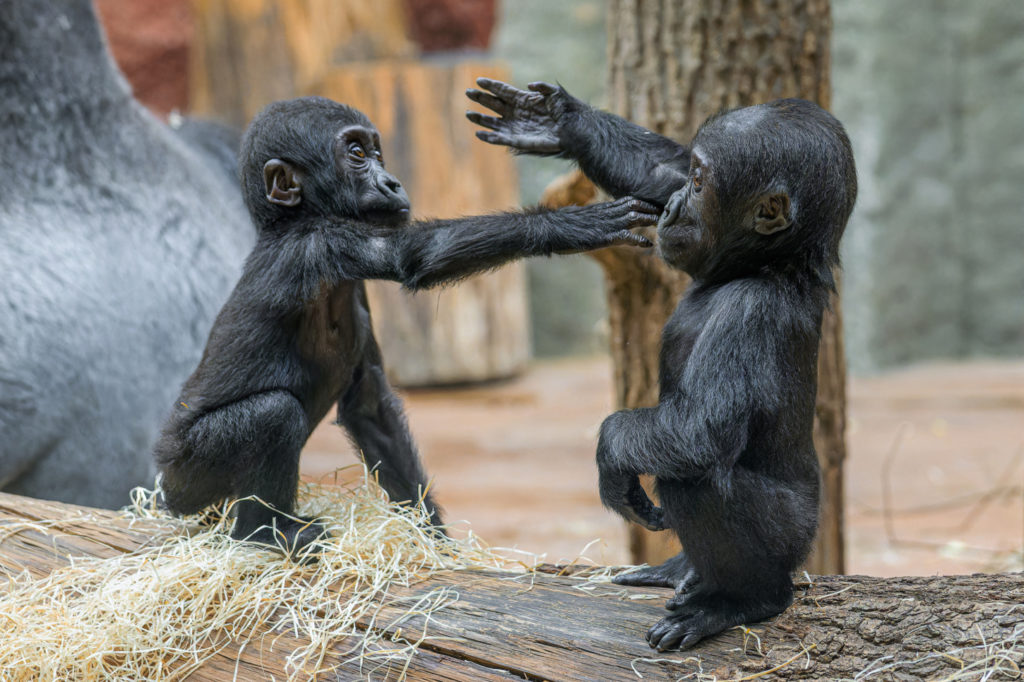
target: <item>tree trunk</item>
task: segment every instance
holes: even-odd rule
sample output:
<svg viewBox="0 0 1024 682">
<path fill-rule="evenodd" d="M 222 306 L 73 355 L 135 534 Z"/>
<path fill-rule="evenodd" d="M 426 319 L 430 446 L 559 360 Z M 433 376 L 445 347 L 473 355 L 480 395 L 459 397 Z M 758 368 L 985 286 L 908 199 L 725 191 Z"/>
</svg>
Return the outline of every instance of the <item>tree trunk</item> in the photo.
<svg viewBox="0 0 1024 682">
<path fill-rule="evenodd" d="M 480 58 L 460 57 L 421 63 L 415 60 L 416 46 L 408 40 L 402 0 L 303 0 L 284 4 L 273 0 L 196 0 L 196 44 L 192 53 L 192 101 L 194 110 L 243 126 L 270 101 L 310 94 L 324 95 L 363 110 L 379 128 L 388 165 L 407 188 L 416 217 L 451 217 L 511 208 L 518 204 L 518 178 L 512 157 L 504 151 L 475 141 L 472 124 L 465 120 L 465 90 L 480 73 L 503 75 L 501 67 Z M 454 287 L 411 295 L 388 281 L 367 284 L 375 327 L 390 379 L 399 386 L 437 385 L 508 377 L 524 369 L 530 354 L 525 272 L 522 264 L 513 264 L 495 272 L 468 279 Z"/>
<path fill-rule="evenodd" d="M 609 110 L 668 137 L 689 141 L 704 118 L 721 109 L 749 105 L 783 97 L 811 99 L 827 109 L 830 99 L 830 46 L 831 18 L 828 0 L 683 0 L 679 2 L 656 2 L 648 0 L 611 0 L 608 12 Z M 657 360 L 661 329 L 687 283 L 686 276 L 671 270 L 651 253 L 617 248 L 596 254 L 607 275 L 612 352 L 618 407 L 629 408 L 653 405 L 657 399 Z M 815 437 L 825 485 L 822 529 L 810 566 L 811 571 L 829 573 L 843 572 L 842 505 L 842 463 L 845 456 L 845 371 L 838 297 L 833 297 L 832 309 L 823 324 Z M 635 561 L 658 562 L 678 549 L 636 526 L 630 529 Z"/>
</svg>

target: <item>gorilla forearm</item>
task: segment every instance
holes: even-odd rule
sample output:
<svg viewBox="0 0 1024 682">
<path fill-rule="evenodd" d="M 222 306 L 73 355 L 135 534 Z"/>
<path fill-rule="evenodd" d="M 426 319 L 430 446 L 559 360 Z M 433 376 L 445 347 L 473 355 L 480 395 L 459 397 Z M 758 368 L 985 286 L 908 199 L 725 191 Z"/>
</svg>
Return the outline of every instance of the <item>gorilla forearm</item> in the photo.
<svg viewBox="0 0 1024 682">
<path fill-rule="evenodd" d="M 613 197 L 633 195 L 661 206 L 665 205 L 672 194 L 686 183 L 690 162 L 690 149 L 673 141 L 612 114 L 598 110 L 581 103 L 582 107 L 576 112 L 566 115 L 560 125 L 560 138 L 563 149 L 561 156 L 576 161 L 584 174 Z"/>
<path fill-rule="evenodd" d="M 731 423 L 729 429 L 730 438 L 724 438 L 724 428 L 713 434 L 714 423 L 730 423 L 701 410 L 681 410 L 674 406 L 660 406 L 619 411 L 608 417 L 602 424 L 600 438 L 604 445 L 603 452 L 599 444 L 599 465 L 603 468 L 676 480 L 700 477 L 705 475 L 719 464 L 733 461 L 746 444 L 741 418 Z"/>
<path fill-rule="evenodd" d="M 556 211 L 537 209 L 521 213 L 514 212 L 478 217 L 421 223 L 402 233 L 403 246 L 395 250 L 402 255 L 397 279 L 410 289 L 427 288 L 454 281 L 495 268 L 522 257 L 578 252 L 618 243 L 644 244 L 645 240 L 625 232 L 611 239 L 606 231 L 595 229 L 595 213 L 587 208 L 572 207 Z"/>
<path fill-rule="evenodd" d="M 322 251 L 331 254 L 320 264 L 326 270 L 313 279 L 385 279 L 399 282 L 409 289 L 421 289 L 454 282 L 523 257 L 577 252 L 618 244 L 651 245 L 646 239 L 628 231 L 631 227 L 652 222 L 658 210 L 655 206 L 630 198 L 586 207 L 570 207 L 555 211 L 540 209 L 444 220 L 422 221 L 396 229 L 383 227 L 373 230 L 349 221 L 338 221 L 324 229 Z"/>
<path fill-rule="evenodd" d="M 358 371 L 352 385 L 339 402 L 338 423 L 345 428 L 364 460 L 372 475 L 376 475 L 380 484 L 394 501 L 410 501 L 417 504 L 421 496 L 435 526 L 441 522 L 439 509 L 427 491 L 427 477 L 422 467 L 417 449 L 405 418 L 400 399 L 394 394 L 387 381 L 374 343 L 372 357 Z"/>
</svg>

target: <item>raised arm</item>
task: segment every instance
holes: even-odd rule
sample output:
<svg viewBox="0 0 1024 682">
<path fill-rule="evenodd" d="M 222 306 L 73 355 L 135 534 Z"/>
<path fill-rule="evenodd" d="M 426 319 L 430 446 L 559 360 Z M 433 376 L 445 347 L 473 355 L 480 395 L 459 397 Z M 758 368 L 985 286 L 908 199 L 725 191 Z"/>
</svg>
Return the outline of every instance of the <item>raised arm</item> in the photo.
<svg viewBox="0 0 1024 682">
<path fill-rule="evenodd" d="M 633 195 L 663 207 L 673 192 L 685 185 L 690 163 L 690 148 L 612 114 L 600 111 L 573 97 L 563 88 L 544 83 L 531 83 L 525 91 L 499 81 L 481 78 L 476 81 L 482 90 L 467 89 L 469 99 L 493 111 L 498 117 L 472 112 L 467 113 L 468 119 L 489 130 L 477 131 L 477 137 L 487 143 L 508 146 L 517 152 L 566 158 L 575 161 L 587 176 L 614 197 Z"/>
<path fill-rule="evenodd" d="M 630 228 L 652 224 L 656 221 L 659 208 L 631 197 L 615 201 L 583 207 L 503 213 L 455 219 L 422 221 L 396 227 L 369 228 L 365 223 L 339 222 L 335 227 L 324 231 L 327 252 L 332 254 L 333 267 L 342 269 L 336 276 L 352 279 L 384 279 L 397 281 L 414 290 L 455 281 L 496 267 L 521 257 L 559 253 L 572 253 L 616 245 L 651 246 L 646 238 L 630 232 Z"/>
</svg>

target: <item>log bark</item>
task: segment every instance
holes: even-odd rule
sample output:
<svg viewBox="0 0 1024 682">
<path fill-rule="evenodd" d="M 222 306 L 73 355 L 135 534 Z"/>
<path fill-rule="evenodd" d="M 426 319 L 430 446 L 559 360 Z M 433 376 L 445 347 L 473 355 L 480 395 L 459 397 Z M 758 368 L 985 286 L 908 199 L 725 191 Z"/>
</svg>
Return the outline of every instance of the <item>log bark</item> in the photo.
<svg viewBox="0 0 1024 682">
<path fill-rule="evenodd" d="M 678 2 L 655 2 L 647 0 L 611 0 L 608 12 L 609 110 L 668 137 L 688 141 L 705 117 L 723 108 L 744 106 L 782 97 L 798 97 L 815 101 L 827 109 L 830 101 L 830 46 L 831 18 L 828 0 L 685 0 Z M 661 329 L 688 283 L 685 275 L 672 271 L 649 252 L 610 250 L 596 254 L 606 273 L 617 406 L 621 408 L 648 406 L 657 401 L 657 361 Z M 842 528 L 842 464 L 845 457 L 845 370 L 839 300 L 833 296 L 832 311 L 826 314 L 819 360 L 819 383 L 815 437 L 825 485 L 822 529 L 809 567 L 816 572 L 841 573 L 844 568 Z M 679 549 L 676 544 L 634 526 L 630 531 L 635 561 L 659 562 Z"/>
<path fill-rule="evenodd" d="M 379 128 L 389 169 L 401 180 L 409 194 L 417 217 L 451 217 L 515 208 L 518 204 L 518 178 L 512 157 L 503 151 L 475 141 L 472 124 L 465 120 L 465 91 L 481 73 L 507 77 L 499 65 L 479 59 L 453 58 L 421 63 L 409 58 L 417 48 L 407 39 L 403 0 L 356 0 L 340 3 L 329 0 L 301 0 L 290 4 L 267 0 L 197 0 L 197 45 L 193 52 L 192 99 L 196 112 L 215 115 L 241 126 L 272 100 L 310 94 L 324 95 L 363 110 Z M 524 370 L 530 356 L 525 270 L 519 263 L 470 279 L 454 287 L 411 295 L 390 282 L 367 283 L 374 324 L 391 382 L 404 387 L 470 382 L 507 377 Z"/>
<path fill-rule="evenodd" d="M 425 630 L 427 635 L 406 671 L 409 680 L 618 680 L 637 679 L 764 680 L 1000 680 L 1019 679 L 1024 657 L 1024 574 L 879 578 L 859 576 L 810 576 L 798 583 L 794 604 L 777 618 L 726 631 L 685 652 L 653 652 L 643 640 L 643 631 L 666 613 L 661 604 L 673 593 L 666 589 L 625 587 L 584 581 L 575 568 L 544 566 L 531 575 L 470 571 L 443 572 L 409 587 L 389 586 L 389 593 L 397 599 L 363 618 L 357 627 L 402 635 L 404 641 L 417 641 Z M 169 533 L 182 531 L 159 522 L 133 521 L 118 513 L 0 494 L 0 578 L 26 572 L 41 579 L 76 557 L 114 558 L 127 552 L 154 550 Z M 279 680 L 287 677 L 286 658 L 303 643 L 298 635 L 262 623 L 255 631 L 227 626 L 228 646 L 193 672 L 189 680 Z M 331 679 L 400 679 L 401 665 L 388 670 L 351 658 L 353 640 L 342 638 L 333 643 L 323 664 Z M 410 604 L 439 587 L 459 596 L 427 622 L 421 616 L 405 617 Z M 16 633 L 18 621 L 10 621 L 4 632 Z"/>
</svg>

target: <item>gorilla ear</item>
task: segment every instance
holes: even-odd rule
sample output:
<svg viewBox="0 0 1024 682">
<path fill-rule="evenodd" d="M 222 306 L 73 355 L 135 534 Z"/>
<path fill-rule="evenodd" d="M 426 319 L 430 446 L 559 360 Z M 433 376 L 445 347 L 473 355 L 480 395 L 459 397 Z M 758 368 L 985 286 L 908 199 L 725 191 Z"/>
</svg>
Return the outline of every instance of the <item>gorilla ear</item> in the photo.
<svg viewBox="0 0 1024 682">
<path fill-rule="evenodd" d="M 299 204 L 302 198 L 301 183 L 298 174 L 290 164 L 279 159 L 271 159 L 265 164 L 263 169 L 266 199 L 271 203 L 283 206 L 293 207 Z"/>
<path fill-rule="evenodd" d="M 791 206 L 788 194 L 784 193 L 779 193 L 763 197 L 758 203 L 754 210 L 753 219 L 754 230 L 760 234 L 769 235 L 788 228 L 792 223 Z"/>
</svg>

